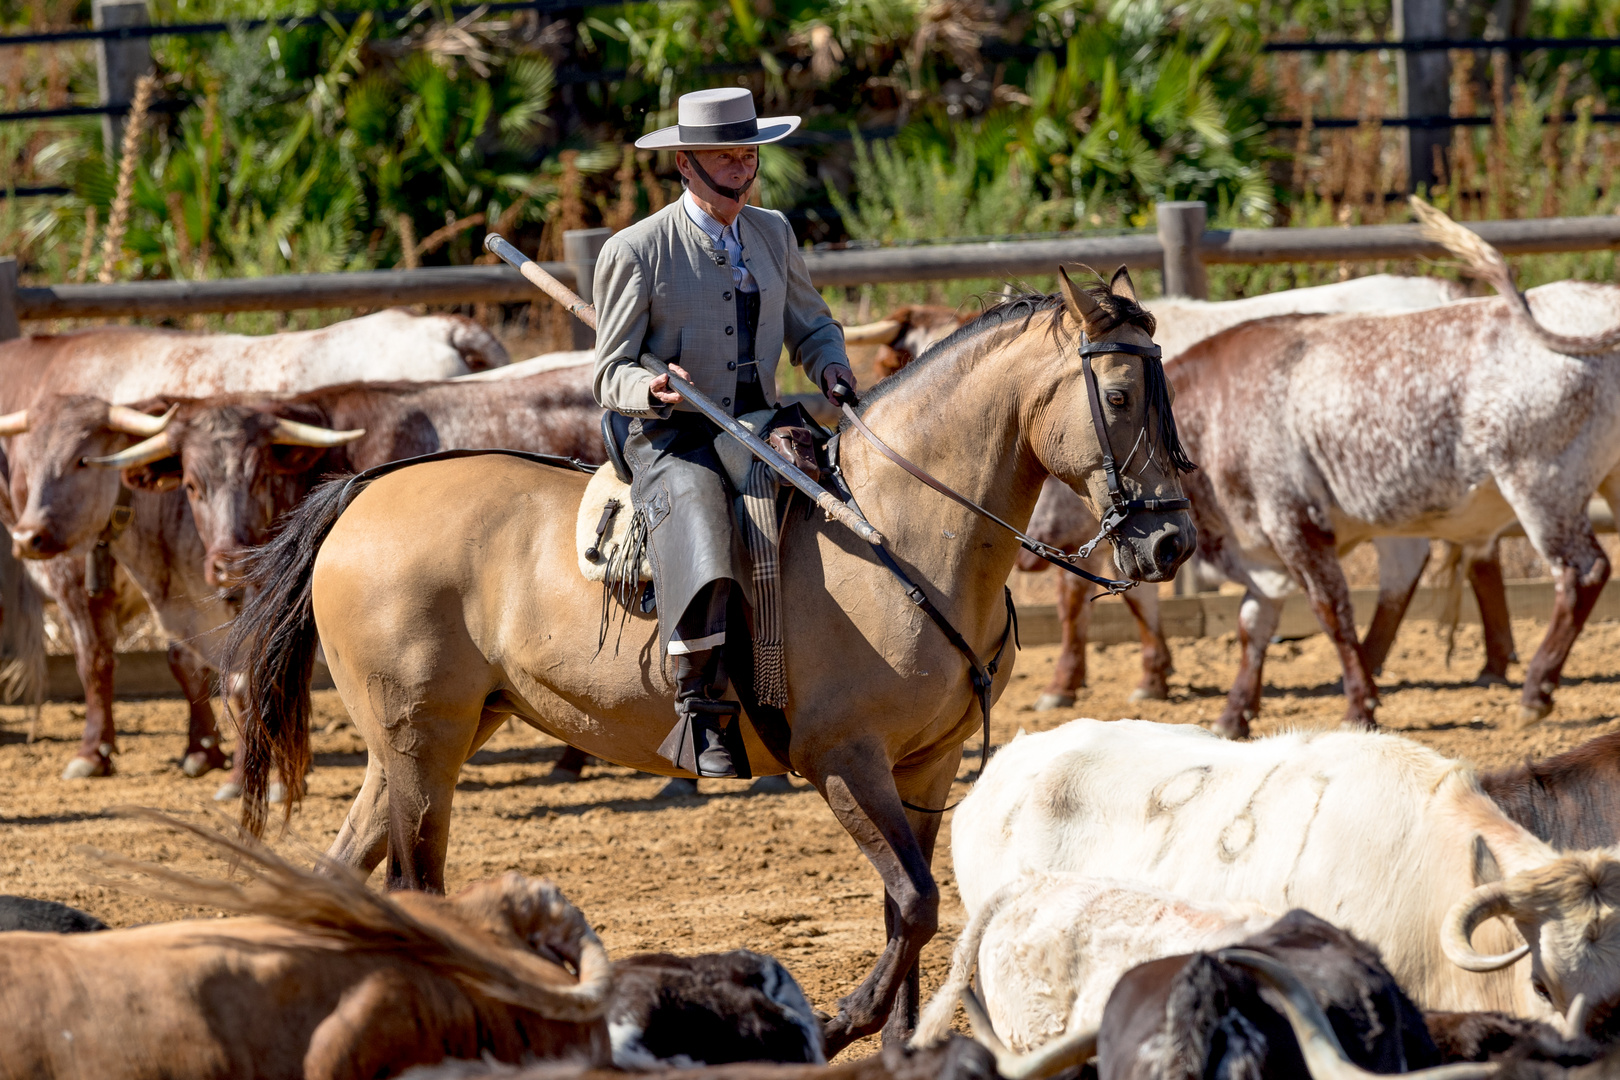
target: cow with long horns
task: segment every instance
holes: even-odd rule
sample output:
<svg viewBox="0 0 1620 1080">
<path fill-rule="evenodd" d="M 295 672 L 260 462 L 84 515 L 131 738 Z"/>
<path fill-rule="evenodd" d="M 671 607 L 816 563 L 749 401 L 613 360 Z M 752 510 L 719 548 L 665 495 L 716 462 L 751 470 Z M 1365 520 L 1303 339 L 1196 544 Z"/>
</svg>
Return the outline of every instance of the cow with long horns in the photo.
<svg viewBox="0 0 1620 1080">
<path fill-rule="evenodd" d="M 1406 739 L 1364 732 L 1291 733 L 1251 743 L 1229 743 L 1193 726 L 1078 720 L 1051 732 L 1018 737 L 999 752 L 955 815 L 952 851 L 961 895 L 970 917 L 1017 874 L 1107 866 L 1110 876 L 1198 901 L 1244 901 L 1275 911 L 1298 906 L 1332 915 L 1345 929 L 1377 947 L 1403 986 L 1426 1008 L 1465 1011 L 1493 1010 L 1553 1020 L 1586 1005 L 1605 1012 L 1620 1000 L 1620 925 L 1607 914 L 1620 902 L 1620 852 L 1610 848 L 1581 852 L 1557 850 L 1513 822 L 1482 792 L 1471 769 Z M 1108 798 L 1093 797 L 1099 777 L 1107 778 Z"/>
</svg>

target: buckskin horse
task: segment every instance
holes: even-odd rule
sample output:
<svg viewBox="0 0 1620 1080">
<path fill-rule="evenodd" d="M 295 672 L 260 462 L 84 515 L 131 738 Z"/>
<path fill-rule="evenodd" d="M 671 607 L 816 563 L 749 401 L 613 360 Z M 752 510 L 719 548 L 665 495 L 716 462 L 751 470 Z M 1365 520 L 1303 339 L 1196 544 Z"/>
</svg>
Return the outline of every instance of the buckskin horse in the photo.
<svg viewBox="0 0 1620 1080">
<path fill-rule="evenodd" d="M 604 590 L 578 573 L 574 534 L 584 475 L 511 456 L 492 454 L 405 466 L 364 483 L 338 480 L 314 491 L 248 567 L 250 600 L 234 627 L 230 669 L 245 681 L 253 715 L 245 726 L 244 824 L 264 828 L 266 776 L 279 766 L 295 803 L 310 755 L 308 673 L 319 641 L 341 698 L 370 749 L 364 784 L 328 854 L 339 863 L 369 872 L 387 857 L 389 887 L 442 890 L 453 790 L 461 765 L 511 715 L 592 755 L 649 773 L 683 775 L 655 752 L 671 726 L 673 687 L 659 660 L 653 619 L 635 609 L 599 649 Z M 927 489 L 847 427 L 835 456 L 853 500 L 887 539 L 881 552 L 817 514 L 791 514 L 781 546 L 789 705 L 770 722 L 744 725 L 748 762 L 755 775 L 795 771 L 813 784 L 884 880 L 887 944 L 874 969 L 827 1024 L 828 1054 L 882 1027 L 891 1041 L 915 1023 L 918 954 L 937 929 L 938 892 L 929 864 L 965 741 L 982 723 L 972 668 L 988 705 L 1005 685 L 1012 667 L 967 662 L 918 600 L 925 596 L 978 658 L 999 652 L 1014 629 L 1004 589 L 1019 542 L 1007 529 Z M 1185 469 L 1148 315 L 1122 267 L 1109 284 L 1078 288 L 1063 274 L 1061 294 L 1018 298 L 995 306 L 868 397 L 861 416 L 894 449 L 1006 522 L 1025 523 L 1048 473 L 1086 492 L 1110 520 L 1117 569 L 1126 579 L 1167 581 L 1197 542 L 1177 474 Z M 746 702 L 752 683 L 743 648 L 728 658 Z M 909 597 L 896 570 L 922 585 Z"/>
</svg>

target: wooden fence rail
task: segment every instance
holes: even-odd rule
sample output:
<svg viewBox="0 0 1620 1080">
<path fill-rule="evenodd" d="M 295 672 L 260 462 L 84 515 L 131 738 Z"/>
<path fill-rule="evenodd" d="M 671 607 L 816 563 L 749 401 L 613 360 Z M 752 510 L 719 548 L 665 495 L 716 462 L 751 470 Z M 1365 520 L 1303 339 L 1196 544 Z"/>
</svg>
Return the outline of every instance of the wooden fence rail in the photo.
<svg viewBox="0 0 1620 1080">
<path fill-rule="evenodd" d="M 1166 294 L 1200 296 L 1204 294 L 1202 267 L 1207 264 L 1348 261 L 1446 257 L 1440 246 L 1422 238 L 1416 225 L 1216 230 L 1204 229 L 1205 207 L 1200 203 L 1171 203 L 1160 206 L 1159 235 L 1135 235 L 805 252 L 805 260 L 813 282 L 820 287 L 976 278 L 1011 279 L 1051 274 L 1058 265 L 1084 263 L 1106 270 L 1123 263 L 1133 268 L 1166 269 Z M 535 298 L 531 285 L 505 265 L 299 275 L 207 281 L 165 281 L 20 287 L 14 262 L 0 257 L 0 340 L 17 335 L 22 321 L 60 318 L 163 317 L 203 313 L 487 302 L 516 302 Z M 1620 216 L 1470 222 L 1468 226 L 1507 255 L 1620 249 Z M 543 265 L 571 287 L 592 272 L 593 258 Z M 586 248 L 600 250 L 600 235 Z"/>
</svg>

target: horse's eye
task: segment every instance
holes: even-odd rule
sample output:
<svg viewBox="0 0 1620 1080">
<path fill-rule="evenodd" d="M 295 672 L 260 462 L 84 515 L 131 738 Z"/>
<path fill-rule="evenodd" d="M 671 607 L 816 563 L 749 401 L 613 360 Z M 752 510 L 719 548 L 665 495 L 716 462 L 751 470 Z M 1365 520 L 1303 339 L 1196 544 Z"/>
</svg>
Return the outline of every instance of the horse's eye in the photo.
<svg viewBox="0 0 1620 1080">
<path fill-rule="evenodd" d="M 1126 404 L 1126 394 L 1122 391 L 1115 390 L 1107 392 L 1106 399 L 1111 406 L 1122 410 Z"/>
</svg>

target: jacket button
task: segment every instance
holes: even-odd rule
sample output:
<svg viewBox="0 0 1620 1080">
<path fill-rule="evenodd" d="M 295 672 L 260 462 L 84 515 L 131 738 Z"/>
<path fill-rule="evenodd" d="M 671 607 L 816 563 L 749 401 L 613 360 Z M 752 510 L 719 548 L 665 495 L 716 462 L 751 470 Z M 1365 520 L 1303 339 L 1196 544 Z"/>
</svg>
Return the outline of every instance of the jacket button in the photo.
<svg viewBox="0 0 1620 1080">
<path fill-rule="evenodd" d="M 723 300 L 732 300 L 732 294 L 729 290 L 723 293 Z"/>
<path fill-rule="evenodd" d="M 724 331 L 727 336 L 732 336 L 734 332 L 734 328 L 730 326 L 727 326 Z"/>
<path fill-rule="evenodd" d="M 728 370 L 735 370 L 737 365 L 735 361 L 730 361 L 727 365 Z"/>
<path fill-rule="evenodd" d="M 722 399 L 721 405 L 726 406 L 730 406 L 732 402 L 732 398 L 726 397 Z"/>
</svg>

